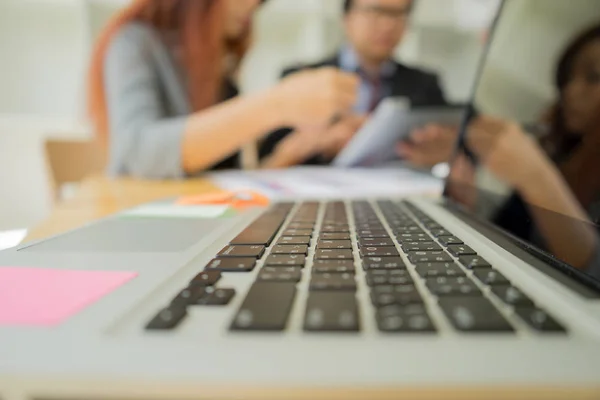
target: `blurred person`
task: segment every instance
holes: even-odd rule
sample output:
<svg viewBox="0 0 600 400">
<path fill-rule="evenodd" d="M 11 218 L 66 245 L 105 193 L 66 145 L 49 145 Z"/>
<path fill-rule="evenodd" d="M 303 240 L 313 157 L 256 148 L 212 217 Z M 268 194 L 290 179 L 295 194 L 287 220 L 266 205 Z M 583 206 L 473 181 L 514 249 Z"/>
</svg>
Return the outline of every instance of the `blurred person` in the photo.
<svg viewBox="0 0 600 400">
<path fill-rule="evenodd" d="M 335 67 L 348 72 L 357 73 L 360 77 L 359 95 L 353 107 L 354 115 L 349 114 L 326 129 L 290 130 L 281 130 L 271 135 L 265 142 L 262 149 L 263 154 L 275 154 L 268 158 L 264 166 L 272 168 L 284 167 L 297 164 L 329 164 L 351 139 L 369 115 L 385 97 L 406 97 L 414 107 L 447 105 L 437 75 L 399 63 L 394 60 L 394 52 L 405 37 L 411 13 L 417 0 L 344 0 L 343 6 L 346 43 L 333 57 L 318 63 L 300 68 L 288 69 L 282 76 L 287 77 L 299 72 L 327 66 Z"/>
<path fill-rule="evenodd" d="M 591 269 L 594 276 L 600 276 L 599 236 L 596 226 L 600 219 L 600 25 L 585 32 L 570 45 L 562 56 L 558 65 L 555 82 L 559 93 L 559 98 L 550 115 L 547 135 L 537 140 L 521 126 L 513 122 L 490 117 L 479 117 L 469 125 L 465 138 L 467 147 L 484 166 L 515 190 L 515 194 L 500 209 L 496 218 L 497 222 L 505 221 L 503 228 L 512 233 L 531 240 L 537 237 L 561 259 L 578 268 Z M 465 162 L 465 155 L 459 155 L 456 160 L 461 166 L 459 176 L 450 177 L 456 184 L 474 187 L 475 174 L 473 165 L 469 168 Z M 473 191 L 456 190 L 451 184 L 449 190 L 462 192 L 466 207 L 477 206 Z"/>
<path fill-rule="evenodd" d="M 252 19 L 262 0 L 136 0 L 113 19 L 101 35 L 94 52 L 90 71 L 89 94 L 89 112 L 97 132 L 109 145 L 109 173 L 114 176 L 125 175 L 155 179 L 175 179 L 197 174 L 210 169 L 235 168 L 240 166 L 238 151 L 243 146 L 282 126 L 308 126 L 312 129 L 329 124 L 334 116 L 345 114 L 355 103 L 359 81 L 355 76 L 330 68 L 308 71 L 283 80 L 278 86 L 250 96 L 238 96 L 234 76 L 249 46 Z"/>
</svg>

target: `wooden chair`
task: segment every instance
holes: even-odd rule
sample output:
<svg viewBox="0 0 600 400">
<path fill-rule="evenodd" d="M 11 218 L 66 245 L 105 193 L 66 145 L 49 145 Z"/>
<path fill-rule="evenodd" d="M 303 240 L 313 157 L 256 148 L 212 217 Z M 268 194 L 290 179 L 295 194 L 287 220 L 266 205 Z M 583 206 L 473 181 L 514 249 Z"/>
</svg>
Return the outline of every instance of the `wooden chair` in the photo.
<svg viewBox="0 0 600 400">
<path fill-rule="evenodd" d="M 50 174 L 52 187 L 56 198 L 61 198 L 64 190 L 68 185 L 78 183 L 90 175 L 98 174 L 102 174 L 106 165 L 107 156 L 105 147 L 96 140 L 47 140 L 45 143 L 45 153 L 48 167 Z"/>
</svg>

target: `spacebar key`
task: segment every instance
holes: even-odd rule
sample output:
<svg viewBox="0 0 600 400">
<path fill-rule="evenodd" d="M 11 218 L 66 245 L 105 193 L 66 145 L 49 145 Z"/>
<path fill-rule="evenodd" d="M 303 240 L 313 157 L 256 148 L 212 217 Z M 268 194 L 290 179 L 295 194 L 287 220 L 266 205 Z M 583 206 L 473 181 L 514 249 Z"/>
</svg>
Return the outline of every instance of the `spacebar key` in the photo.
<svg viewBox="0 0 600 400">
<path fill-rule="evenodd" d="M 236 315 L 231 325 L 231 330 L 254 331 L 279 331 L 284 330 L 291 310 L 296 292 L 296 287 L 295 283 L 285 283 L 257 282 L 250 289 L 244 301 Z"/>
</svg>

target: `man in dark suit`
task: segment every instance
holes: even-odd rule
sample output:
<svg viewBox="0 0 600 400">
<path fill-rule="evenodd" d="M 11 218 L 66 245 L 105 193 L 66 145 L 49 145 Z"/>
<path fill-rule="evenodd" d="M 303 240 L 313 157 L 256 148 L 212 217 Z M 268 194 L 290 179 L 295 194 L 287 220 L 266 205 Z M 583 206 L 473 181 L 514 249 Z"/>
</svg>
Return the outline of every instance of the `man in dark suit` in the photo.
<svg viewBox="0 0 600 400">
<path fill-rule="evenodd" d="M 407 98 L 413 106 L 431 106 L 447 104 L 436 75 L 401 64 L 393 60 L 393 54 L 405 35 L 411 13 L 417 0 L 344 0 L 344 26 L 347 42 L 335 56 L 317 64 L 286 70 L 283 77 L 305 69 L 327 67 L 337 68 L 358 74 L 361 81 L 358 100 L 353 110 L 355 114 L 344 116 L 327 131 L 316 131 L 309 128 L 293 132 L 289 129 L 278 131 L 269 136 L 263 144 L 261 150 L 263 156 L 269 155 L 265 163 L 266 167 L 284 167 L 299 164 L 328 164 L 346 144 L 358 129 L 368 114 L 372 112 L 383 99 L 390 96 Z"/>
</svg>

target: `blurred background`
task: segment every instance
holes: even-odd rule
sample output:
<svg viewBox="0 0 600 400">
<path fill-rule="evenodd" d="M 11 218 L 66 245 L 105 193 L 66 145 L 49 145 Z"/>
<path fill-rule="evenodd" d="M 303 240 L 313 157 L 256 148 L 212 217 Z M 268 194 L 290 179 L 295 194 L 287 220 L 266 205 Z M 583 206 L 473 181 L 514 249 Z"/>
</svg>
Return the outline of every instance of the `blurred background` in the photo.
<svg viewBox="0 0 600 400">
<path fill-rule="evenodd" d="M 53 139 L 86 140 L 92 135 L 85 122 L 85 71 L 94 40 L 108 18 L 129 0 L 0 0 L 0 51 L 3 56 L 0 65 L 0 188 L 0 230 L 30 227 L 45 218 L 51 210 L 54 196 L 48 174 L 44 148 L 47 141 Z M 461 102 L 468 100 L 472 90 L 480 56 L 484 47 L 486 32 L 500 0 L 419 0 L 409 34 L 397 51 L 397 60 L 438 72 L 449 100 Z M 244 92 L 252 92 L 275 83 L 284 67 L 319 60 L 331 55 L 343 40 L 341 28 L 341 0 L 272 0 L 261 11 L 256 25 L 255 46 L 243 69 L 241 86 Z M 499 72 L 502 81 L 494 81 L 499 86 L 520 84 L 524 79 L 508 69 Z M 567 0 L 543 0 L 556 3 L 555 12 L 560 14 L 568 4 Z M 536 30 L 535 20 L 539 20 L 535 10 L 525 10 L 529 22 L 533 17 L 532 30 Z M 531 87 L 535 95 L 549 95 L 547 87 Z M 515 51 L 527 51 L 522 45 Z"/>
</svg>

